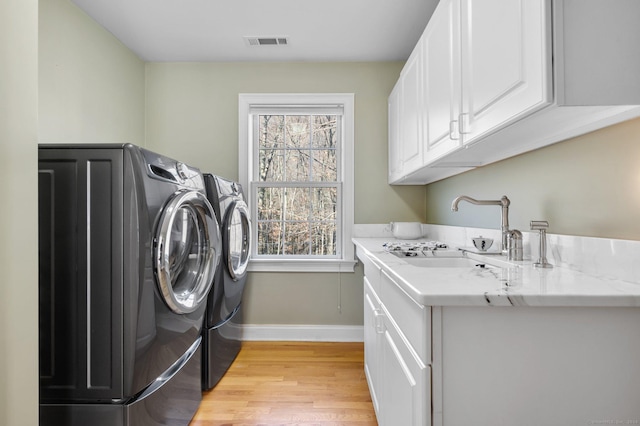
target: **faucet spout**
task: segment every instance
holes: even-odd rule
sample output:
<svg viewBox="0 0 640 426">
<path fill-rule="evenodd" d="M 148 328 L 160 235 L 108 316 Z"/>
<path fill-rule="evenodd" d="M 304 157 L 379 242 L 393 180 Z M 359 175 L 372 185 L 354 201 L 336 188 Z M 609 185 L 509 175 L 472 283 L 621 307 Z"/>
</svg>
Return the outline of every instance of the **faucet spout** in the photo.
<svg viewBox="0 0 640 426">
<path fill-rule="evenodd" d="M 502 196 L 500 200 L 478 200 L 465 195 L 461 195 L 454 199 L 451 206 L 452 211 L 458 211 L 458 204 L 462 201 L 466 201 L 472 204 L 481 205 L 496 205 L 501 207 L 501 221 L 502 243 L 501 249 L 503 254 L 507 255 L 507 243 L 509 235 L 509 221 L 508 216 L 510 201 L 506 195 Z"/>
</svg>

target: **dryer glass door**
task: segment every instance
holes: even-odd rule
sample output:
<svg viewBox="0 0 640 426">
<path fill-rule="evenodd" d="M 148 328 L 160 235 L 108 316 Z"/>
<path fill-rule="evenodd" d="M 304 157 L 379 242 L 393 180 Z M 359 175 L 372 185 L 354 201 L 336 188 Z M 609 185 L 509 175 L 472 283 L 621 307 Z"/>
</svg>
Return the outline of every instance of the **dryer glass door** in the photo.
<svg viewBox="0 0 640 426">
<path fill-rule="evenodd" d="M 204 302 L 213 283 L 213 279 L 220 256 L 221 243 L 218 225 L 212 208 L 204 195 L 196 191 L 180 191 L 166 205 L 158 226 L 155 249 L 155 266 L 159 289 L 166 303 L 172 311 L 181 314 L 195 311 Z"/>
<path fill-rule="evenodd" d="M 251 228 L 248 208 L 245 202 L 241 200 L 235 200 L 228 209 L 224 219 L 223 230 L 225 234 L 223 238 L 225 259 L 229 273 L 233 280 L 236 281 L 240 279 L 245 275 L 249 260 L 250 248 Z"/>
</svg>

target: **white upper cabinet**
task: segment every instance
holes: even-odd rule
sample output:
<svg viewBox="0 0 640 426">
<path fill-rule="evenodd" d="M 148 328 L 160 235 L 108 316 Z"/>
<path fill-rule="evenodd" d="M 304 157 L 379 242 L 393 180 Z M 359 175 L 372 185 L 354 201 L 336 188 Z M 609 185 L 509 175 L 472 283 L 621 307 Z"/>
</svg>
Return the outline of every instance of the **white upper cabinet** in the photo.
<svg viewBox="0 0 640 426">
<path fill-rule="evenodd" d="M 423 163 L 422 130 L 422 97 L 420 91 L 422 86 L 423 76 L 423 65 L 422 44 L 419 42 L 403 69 L 402 74 L 400 92 L 400 121 L 401 155 L 402 169 L 404 173 L 409 173 L 421 167 Z"/>
<path fill-rule="evenodd" d="M 400 128 L 400 111 L 399 98 L 401 82 L 398 82 L 392 91 L 388 99 L 388 178 L 389 182 L 393 182 L 402 178 L 403 174 L 400 149 L 401 150 L 400 136 L 399 132 Z"/>
<path fill-rule="evenodd" d="M 458 1 L 446 0 L 441 0 L 423 37 L 424 43 L 424 63 L 425 71 L 423 96 L 424 102 L 424 140 L 425 150 L 424 157 L 427 164 L 439 158 L 457 148 L 461 143 L 458 120 L 460 113 L 461 90 L 460 69 L 460 10 Z M 439 66 L 430 66 L 437 63 Z"/>
<path fill-rule="evenodd" d="M 395 139 L 390 137 L 390 150 L 400 154 L 396 173 L 391 173 L 391 157 L 389 182 L 395 184 L 424 184 L 632 118 L 640 116 L 640 55 L 636 54 L 640 41 L 637 20 L 640 15 L 640 1 L 634 0 L 441 0 L 415 49 L 401 74 L 396 88 L 402 88 L 396 117 L 390 112 L 390 128 L 394 129 Z M 420 91 L 417 99 L 410 94 L 413 89 Z"/>
<path fill-rule="evenodd" d="M 551 76 L 550 55 L 549 9 L 545 0 L 474 0 L 461 0 L 461 9 L 462 106 L 459 119 L 459 130 L 466 144 L 474 141 L 495 129 L 551 103 L 551 86 L 549 82 Z"/>
<path fill-rule="evenodd" d="M 556 59 L 555 76 L 559 90 L 557 94 L 559 104 L 578 106 L 607 105 L 638 105 L 640 97 L 640 30 L 638 26 L 640 19 L 640 2 L 636 0 L 565 0 L 554 7 L 554 32 L 559 35 L 554 41 Z"/>
<path fill-rule="evenodd" d="M 389 140 L 394 142 L 389 144 L 389 181 L 391 182 L 422 167 L 424 163 L 423 155 L 422 118 L 422 111 L 423 97 L 421 91 L 423 84 L 423 54 L 420 41 L 402 70 L 401 75 L 389 98 Z"/>
</svg>

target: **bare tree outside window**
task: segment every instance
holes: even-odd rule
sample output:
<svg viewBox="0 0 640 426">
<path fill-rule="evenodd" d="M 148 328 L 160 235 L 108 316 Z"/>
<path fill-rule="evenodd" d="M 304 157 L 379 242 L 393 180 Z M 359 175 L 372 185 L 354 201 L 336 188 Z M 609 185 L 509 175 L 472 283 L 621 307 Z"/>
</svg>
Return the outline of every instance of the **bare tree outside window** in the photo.
<svg viewBox="0 0 640 426">
<path fill-rule="evenodd" d="M 335 256 L 337 252 L 338 206 L 339 186 L 338 159 L 340 115 L 313 114 L 293 115 L 258 115 L 258 146 L 257 229 L 257 255 L 286 255 Z"/>
</svg>

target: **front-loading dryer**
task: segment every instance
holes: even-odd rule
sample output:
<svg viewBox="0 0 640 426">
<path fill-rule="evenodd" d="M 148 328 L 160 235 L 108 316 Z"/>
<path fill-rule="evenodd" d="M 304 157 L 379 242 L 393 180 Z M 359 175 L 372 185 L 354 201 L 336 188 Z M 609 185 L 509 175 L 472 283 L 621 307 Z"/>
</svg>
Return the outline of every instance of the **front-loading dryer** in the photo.
<svg viewBox="0 0 640 426">
<path fill-rule="evenodd" d="M 206 195 L 203 177 L 198 169 L 133 145 L 39 145 L 39 247 L 40 425 L 81 425 L 106 426 L 187 425 L 201 402 L 201 331 L 207 298 L 221 254 L 221 240 L 217 220 Z"/>
</svg>

